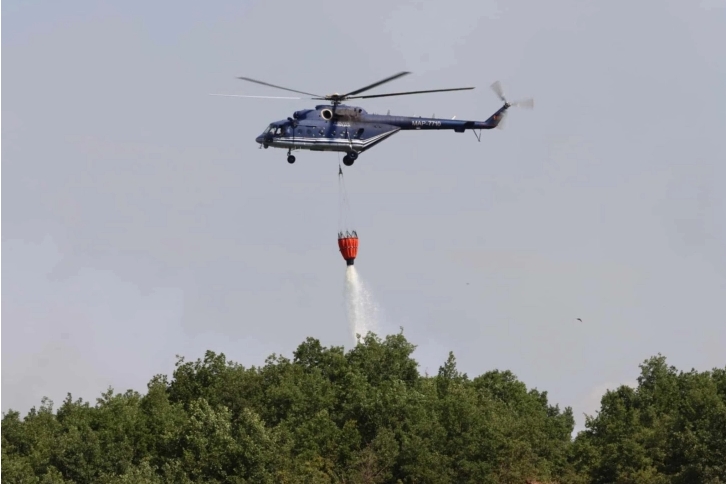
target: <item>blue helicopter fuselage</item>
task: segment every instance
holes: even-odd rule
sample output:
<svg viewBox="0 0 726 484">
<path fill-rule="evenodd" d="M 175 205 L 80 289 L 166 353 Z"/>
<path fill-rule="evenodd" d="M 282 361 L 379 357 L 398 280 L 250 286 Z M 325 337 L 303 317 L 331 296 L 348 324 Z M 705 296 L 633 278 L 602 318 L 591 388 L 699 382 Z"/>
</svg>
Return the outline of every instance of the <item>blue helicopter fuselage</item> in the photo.
<svg viewBox="0 0 726 484">
<path fill-rule="evenodd" d="M 364 152 L 402 130 L 450 130 L 460 132 L 495 128 L 501 120 L 502 116 L 510 105 L 506 104 L 485 121 L 473 121 L 450 119 L 371 114 L 358 106 L 336 105 L 319 105 L 314 108 L 294 112 L 293 117 L 271 123 L 262 134 L 256 138 L 256 142 L 265 147 L 283 148 L 289 150 L 337 151 L 355 154 Z"/>
</svg>

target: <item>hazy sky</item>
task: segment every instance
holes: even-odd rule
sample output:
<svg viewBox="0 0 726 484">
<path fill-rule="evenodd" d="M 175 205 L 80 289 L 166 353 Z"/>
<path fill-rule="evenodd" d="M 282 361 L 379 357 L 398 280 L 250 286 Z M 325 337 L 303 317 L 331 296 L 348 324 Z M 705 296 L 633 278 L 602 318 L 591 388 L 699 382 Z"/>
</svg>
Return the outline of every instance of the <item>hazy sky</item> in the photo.
<svg viewBox="0 0 726 484">
<path fill-rule="evenodd" d="M 488 86 L 499 78 L 511 99 L 533 96 L 535 110 L 512 109 L 505 129 L 483 132 L 480 144 L 471 133 L 402 132 L 363 155 L 344 172 L 361 246 L 356 266 L 383 310 L 385 334 L 404 328 L 423 370 L 434 374 L 452 349 L 462 370 L 473 376 L 495 368 L 511 370 L 529 386 L 549 391 L 551 401 L 574 408 L 581 426 L 583 412 L 594 412 L 604 389 L 636 380 L 639 362 L 660 352 L 679 368 L 705 370 L 726 364 L 726 93 L 726 2 L 722 0 L 556 1 L 308 1 L 126 2 L 5 0 L 2 5 L 2 408 L 26 411 L 47 395 L 59 405 L 66 393 L 92 400 L 108 387 L 143 390 L 154 373 L 172 373 L 176 353 L 194 360 L 210 348 L 246 365 L 261 364 L 272 352 L 288 356 L 309 335 L 328 345 L 351 345 L 343 298 L 345 264 L 336 247 L 338 211 L 337 154 L 298 152 L 295 165 L 287 164 L 284 150 L 259 150 L 254 140 L 267 124 L 318 102 L 223 98 L 208 93 L 287 94 L 234 79 L 244 75 L 310 92 L 346 92 L 406 69 L 414 73 L 374 92 L 477 86 L 472 91 L 361 101 L 367 111 L 486 120 L 501 104 Z"/>
</svg>

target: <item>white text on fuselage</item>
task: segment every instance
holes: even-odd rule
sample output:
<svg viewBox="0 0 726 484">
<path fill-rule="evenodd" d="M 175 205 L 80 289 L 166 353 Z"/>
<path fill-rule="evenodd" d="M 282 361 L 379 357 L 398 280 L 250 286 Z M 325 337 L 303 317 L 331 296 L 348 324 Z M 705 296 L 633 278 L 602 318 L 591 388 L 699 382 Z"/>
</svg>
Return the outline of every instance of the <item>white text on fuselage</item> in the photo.
<svg viewBox="0 0 726 484">
<path fill-rule="evenodd" d="M 438 127 L 442 125 L 441 121 L 427 120 L 412 120 L 412 126 L 431 126 Z"/>
</svg>

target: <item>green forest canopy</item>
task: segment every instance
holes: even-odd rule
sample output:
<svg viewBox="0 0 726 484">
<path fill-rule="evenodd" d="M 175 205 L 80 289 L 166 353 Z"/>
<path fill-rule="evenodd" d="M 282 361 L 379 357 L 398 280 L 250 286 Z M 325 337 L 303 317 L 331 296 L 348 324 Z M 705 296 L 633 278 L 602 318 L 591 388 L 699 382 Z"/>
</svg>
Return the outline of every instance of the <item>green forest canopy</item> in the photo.
<svg viewBox="0 0 726 484">
<path fill-rule="evenodd" d="M 202 359 L 192 362 L 179 357 L 171 381 L 164 375 L 153 376 L 144 395 L 131 390 L 117 395 L 110 389 L 93 404 L 68 396 L 56 411 L 46 398 L 22 419 L 18 411 L 8 411 L 2 418 L 2 481 L 9 483 L 400 483 L 514 483 L 537 482 L 582 483 L 726 483 L 726 367 L 704 372 L 682 372 L 668 366 L 662 355 L 644 361 L 636 389 L 624 386 L 605 393 L 598 414 L 586 419 L 586 428 L 573 440 L 574 419 L 571 409 L 549 404 L 546 392 L 528 388 L 509 371 L 493 370 L 473 378 L 459 372 L 452 352 L 434 377 L 422 376 L 412 355 L 415 347 L 400 334 L 380 338 L 371 333 L 346 353 L 342 347 L 325 347 L 311 337 L 298 346 L 291 359 L 272 354 L 262 366 L 248 368 L 227 360 L 225 355 L 208 351 Z"/>
</svg>

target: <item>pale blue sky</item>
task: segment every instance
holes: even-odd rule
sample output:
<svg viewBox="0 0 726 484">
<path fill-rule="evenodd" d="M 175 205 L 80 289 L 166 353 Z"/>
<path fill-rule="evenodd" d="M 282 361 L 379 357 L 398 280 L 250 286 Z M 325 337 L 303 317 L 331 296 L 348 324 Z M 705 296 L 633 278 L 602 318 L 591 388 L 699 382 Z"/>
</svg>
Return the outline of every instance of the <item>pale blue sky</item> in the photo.
<svg viewBox="0 0 726 484">
<path fill-rule="evenodd" d="M 483 132 L 481 144 L 470 133 L 402 132 L 363 155 L 344 172 L 361 244 L 356 266 L 384 311 L 387 334 L 403 326 L 423 370 L 434 373 L 453 349 L 462 370 L 474 375 L 496 368 L 511 370 L 529 386 L 549 391 L 551 401 L 574 408 L 580 425 L 582 412 L 594 412 L 602 389 L 635 380 L 639 362 L 661 351 L 679 369 L 724 367 L 726 340 L 726 93 L 726 1 L 517 1 L 225 2 L 38 2 L 5 0 L 3 4 L 2 203 L 2 408 L 28 409 L 46 395 L 60 403 L 67 391 L 91 400 L 108 386 L 143 390 L 153 374 L 172 372 L 175 353 L 194 360 L 210 348 L 246 365 L 261 364 L 271 352 L 288 355 L 309 335 L 328 345 L 351 345 L 342 298 L 345 267 L 336 245 L 338 207 L 336 154 L 301 152 L 290 166 L 282 150 L 259 150 L 253 140 L 267 124 L 317 102 L 222 98 L 207 93 L 286 94 L 234 79 L 245 75 L 309 92 L 346 92 L 405 69 L 414 73 L 374 92 L 477 86 L 474 91 L 376 99 L 359 103 L 370 112 L 485 119 L 501 105 L 488 86 L 499 78 L 510 98 L 535 97 L 534 111 L 512 109 L 505 129 Z"/>
</svg>

